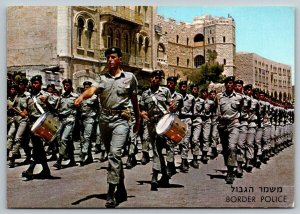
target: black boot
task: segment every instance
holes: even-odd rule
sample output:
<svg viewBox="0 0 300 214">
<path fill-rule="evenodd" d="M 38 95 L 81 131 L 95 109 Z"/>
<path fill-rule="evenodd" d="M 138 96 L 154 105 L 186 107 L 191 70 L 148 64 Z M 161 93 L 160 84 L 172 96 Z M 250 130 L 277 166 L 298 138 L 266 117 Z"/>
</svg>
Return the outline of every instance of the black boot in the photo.
<svg viewBox="0 0 300 214">
<path fill-rule="evenodd" d="M 246 162 L 245 167 L 244 167 L 246 171 L 247 172 L 251 172 L 253 167 L 252 162 L 250 159 L 247 159 Z"/>
<path fill-rule="evenodd" d="M 205 164 L 209 163 L 208 162 L 207 151 L 203 151 L 202 154 L 201 161 Z"/>
<path fill-rule="evenodd" d="M 211 154 L 211 156 L 212 154 L 211 159 L 215 159 L 218 155 L 218 152 L 216 147 L 212 147 Z"/>
<path fill-rule="evenodd" d="M 56 163 L 53 164 L 53 167 L 56 167 L 58 171 L 59 170 L 62 168 L 62 164 L 61 164 L 63 159 L 63 155 L 59 155 L 58 159 L 57 159 Z"/>
<path fill-rule="evenodd" d="M 235 179 L 235 177 L 234 168 L 230 166 L 228 166 L 228 170 L 226 178 L 225 177 L 226 184 L 233 184 L 233 183 Z"/>
<path fill-rule="evenodd" d="M 176 170 L 175 164 L 174 161 L 172 162 L 167 162 L 166 171 L 167 174 L 169 178 L 170 178 L 177 173 Z"/>
<path fill-rule="evenodd" d="M 100 153 L 100 162 L 105 162 L 107 160 L 107 156 L 105 150 L 101 150 Z"/>
<path fill-rule="evenodd" d="M 122 178 L 117 186 L 117 191 L 115 193 L 115 197 L 116 201 L 118 204 L 123 202 L 126 201 L 127 201 L 127 192 L 125 186 L 124 181 Z"/>
<path fill-rule="evenodd" d="M 147 152 L 142 152 L 143 154 L 141 161 L 142 165 L 146 165 L 150 160 L 149 153 Z"/>
<path fill-rule="evenodd" d="M 168 187 L 169 185 L 169 176 L 167 174 L 163 174 L 161 178 L 158 182 L 158 186 L 161 187 Z"/>
<path fill-rule="evenodd" d="M 180 168 L 182 172 L 185 172 L 183 173 L 188 172 L 188 168 L 189 168 L 187 159 L 182 159 Z"/>
<path fill-rule="evenodd" d="M 158 189 L 158 172 L 157 170 L 153 170 L 153 172 L 151 182 L 151 191 L 157 191 Z"/>
<path fill-rule="evenodd" d="M 109 186 L 107 195 L 107 199 L 106 204 L 105 203 L 106 208 L 114 208 L 118 205 L 117 204 L 114 194 L 116 185 L 114 184 L 109 183 Z"/>
<path fill-rule="evenodd" d="M 13 156 L 9 158 L 8 168 L 9 167 L 10 168 L 14 168 L 15 166 L 15 158 L 16 160 L 15 155 L 11 155 Z"/>
<path fill-rule="evenodd" d="M 193 155 L 193 159 L 191 163 L 189 164 L 194 168 L 199 168 L 198 160 L 197 159 L 197 155 Z"/>
<path fill-rule="evenodd" d="M 129 155 L 126 163 L 126 168 L 129 169 L 130 169 L 137 165 L 137 162 L 134 154 L 130 154 L 132 155 Z"/>
<path fill-rule="evenodd" d="M 242 162 L 238 162 L 238 164 L 236 172 L 236 177 L 238 178 L 242 178 L 243 177 L 243 173 Z"/>
<path fill-rule="evenodd" d="M 36 165 L 36 163 L 32 163 L 28 166 L 30 167 L 25 171 L 22 172 L 22 177 L 24 178 L 24 182 L 25 181 L 33 180 L 34 176 L 33 178 L 33 172 Z"/>
</svg>

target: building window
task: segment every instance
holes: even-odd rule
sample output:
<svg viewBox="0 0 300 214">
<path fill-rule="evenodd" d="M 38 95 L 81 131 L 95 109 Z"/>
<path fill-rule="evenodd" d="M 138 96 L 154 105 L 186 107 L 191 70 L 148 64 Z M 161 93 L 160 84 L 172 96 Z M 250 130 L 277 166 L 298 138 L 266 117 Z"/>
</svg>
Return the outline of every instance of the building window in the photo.
<svg viewBox="0 0 300 214">
<path fill-rule="evenodd" d="M 189 38 L 187 38 L 187 45 L 189 45 Z"/>
<path fill-rule="evenodd" d="M 226 37 L 224 35 L 223 37 L 223 43 L 227 42 L 226 41 Z"/>
<path fill-rule="evenodd" d="M 179 57 L 177 57 L 177 66 L 179 66 Z"/>
<path fill-rule="evenodd" d="M 84 22 L 82 18 L 79 18 L 78 21 L 78 27 L 77 34 L 78 46 L 81 47 L 82 47 L 82 37 L 84 26 Z"/>
<path fill-rule="evenodd" d="M 226 65 L 226 59 L 223 59 L 223 64 Z"/>
<path fill-rule="evenodd" d="M 160 43 L 159 45 L 158 43 L 157 54 L 157 58 L 160 59 L 165 59 L 165 49 L 164 45 Z"/>
<path fill-rule="evenodd" d="M 189 62 L 190 62 L 188 58 L 187 60 L 187 67 L 189 67 Z"/>
<path fill-rule="evenodd" d="M 212 44 L 214 44 L 214 37 L 212 37 Z"/>
<path fill-rule="evenodd" d="M 92 21 L 89 21 L 88 24 L 87 39 L 88 44 L 88 48 L 91 49 L 92 45 L 91 46 L 92 42 L 92 35 L 94 27 L 94 25 Z"/>
<path fill-rule="evenodd" d="M 140 35 L 139 37 L 138 44 L 138 55 L 141 56 L 141 54 L 143 43 L 143 36 Z"/>
<path fill-rule="evenodd" d="M 210 44 L 210 38 L 208 38 L 208 42 L 206 43 Z"/>
<path fill-rule="evenodd" d="M 179 36 L 177 34 L 176 39 L 176 43 L 180 42 L 179 41 Z"/>
<path fill-rule="evenodd" d="M 112 46 L 112 42 L 113 44 L 112 40 L 113 42 L 113 30 L 112 32 L 111 28 L 108 29 L 107 38 L 107 48 L 113 47 Z"/>
<path fill-rule="evenodd" d="M 148 21 L 147 11 L 148 7 L 146 6 L 144 6 L 144 22 L 147 23 Z"/>
<path fill-rule="evenodd" d="M 129 53 L 129 38 L 128 34 L 125 34 L 124 41 L 124 51 L 125 53 Z"/>
<path fill-rule="evenodd" d="M 196 68 L 200 67 L 201 65 L 205 63 L 205 61 L 204 56 L 200 55 L 199 55 L 195 57 L 194 64 Z"/>
<path fill-rule="evenodd" d="M 120 48 L 120 32 L 118 31 L 116 32 L 115 45 L 116 47 Z"/>
<path fill-rule="evenodd" d="M 148 62 L 148 54 L 149 42 L 150 44 L 149 38 L 146 38 L 145 41 L 145 61 Z"/>
</svg>

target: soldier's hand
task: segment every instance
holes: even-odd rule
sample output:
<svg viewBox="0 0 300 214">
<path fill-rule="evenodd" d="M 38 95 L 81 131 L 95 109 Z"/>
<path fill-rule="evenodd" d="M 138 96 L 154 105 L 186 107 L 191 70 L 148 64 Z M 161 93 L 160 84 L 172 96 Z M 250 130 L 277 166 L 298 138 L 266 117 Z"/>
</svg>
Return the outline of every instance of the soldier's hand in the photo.
<svg viewBox="0 0 300 214">
<path fill-rule="evenodd" d="M 21 117 L 25 118 L 26 117 L 28 116 L 28 112 L 24 109 L 24 110 L 20 112 Z"/>
<path fill-rule="evenodd" d="M 46 103 L 48 99 L 48 96 L 39 96 L 39 99 L 44 103 Z"/>
<path fill-rule="evenodd" d="M 145 111 L 141 111 L 143 112 L 140 112 L 140 115 L 143 119 L 148 120 L 149 120 L 148 115 L 149 114 Z"/>
<path fill-rule="evenodd" d="M 83 97 L 80 95 L 74 102 L 74 106 L 77 107 L 79 107 L 82 101 L 83 101 Z"/>
</svg>

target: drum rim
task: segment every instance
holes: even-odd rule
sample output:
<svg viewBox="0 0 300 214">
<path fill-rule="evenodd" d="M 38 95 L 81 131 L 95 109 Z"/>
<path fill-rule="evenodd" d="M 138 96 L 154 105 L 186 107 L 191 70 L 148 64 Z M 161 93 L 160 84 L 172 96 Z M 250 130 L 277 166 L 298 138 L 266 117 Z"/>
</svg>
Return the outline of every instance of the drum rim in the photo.
<svg viewBox="0 0 300 214">
<path fill-rule="evenodd" d="M 157 130 L 157 126 L 160 121 L 157 123 L 156 128 L 156 133 L 159 135 L 164 135 L 169 129 L 172 125 L 172 124 L 174 121 L 174 115 L 171 113 L 167 114 L 165 114 L 161 119 L 166 116 L 172 117 L 172 123 L 170 123 L 166 129 L 162 132 L 158 132 Z"/>
<path fill-rule="evenodd" d="M 35 127 L 35 125 L 38 121 L 40 119 L 41 117 L 41 119 L 38 124 L 40 124 L 44 122 L 47 117 L 47 115 L 50 113 L 47 112 L 45 113 L 43 113 L 34 123 L 31 129 L 31 132 L 33 132 L 38 128 L 37 124 Z"/>
<path fill-rule="evenodd" d="M 62 129 L 62 128 L 63 127 L 61 123 L 60 126 L 55 134 L 56 135 L 52 135 L 54 136 L 50 139 L 49 143 L 53 141 L 60 133 Z"/>
</svg>

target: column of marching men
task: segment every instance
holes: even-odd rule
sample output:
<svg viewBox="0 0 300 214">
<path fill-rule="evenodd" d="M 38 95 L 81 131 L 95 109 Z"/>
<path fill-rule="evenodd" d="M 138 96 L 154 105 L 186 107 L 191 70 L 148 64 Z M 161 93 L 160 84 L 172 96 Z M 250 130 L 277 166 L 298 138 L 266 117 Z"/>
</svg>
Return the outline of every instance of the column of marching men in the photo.
<svg viewBox="0 0 300 214">
<path fill-rule="evenodd" d="M 266 164 L 270 158 L 292 144 L 293 137 L 294 109 L 291 104 L 281 102 L 267 95 L 259 89 L 253 89 L 251 85 L 243 85 L 243 80 L 236 80 L 232 75 L 224 80 L 225 90 L 221 93 L 205 88 L 200 89 L 196 83 L 188 85 L 187 81 L 180 81 L 176 92 L 177 77 L 168 77 L 166 87 L 160 85 L 163 75 L 162 71 L 157 70 L 152 73 L 150 87 L 138 95 L 140 109 L 143 120 L 139 133 L 134 133 L 132 129 L 135 121 L 133 116 L 130 120 L 131 129 L 123 155 L 127 155 L 126 166 L 127 170 L 135 167 L 138 163 L 136 156 L 141 148 L 142 155 L 141 164 L 145 165 L 151 161 L 151 153 L 153 164 L 151 190 L 156 190 L 161 186 L 167 186 L 171 177 L 176 174 L 175 157 L 177 151 L 181 158 L 179 168 L 181 172 L 187 173 L 190 167 L 199 168 L 199 160 L 204 164 L 208 164 L 209 160 L 215 158 L 221 153 L 224 158 L 224 163 L 227 168 L 226 183 L 232 184 L 236 178 L 242 178 L 244 171 L 251 172 L 253 167 L 260 168 L 261 164 Z M 42 90 L 42 77 L 38 75 L 31 78 L 30 82 L 31 88 L 27 91 L 28 79 L 21 79 L 9 86 L 7 105 L 7 159 L 9 168 L 13 168 L 18 165 L 28 165 L 28 169 L 21 174 L 26 181 L 36 178 L 50 178 L 51 174 L 47 162 L 56 160 L 53 166 L 58 170 L 77 165 L 74 153 L 74 142 L 80 140 L 80 153 L 79 166 L 84 166 L 94 162 L 95 155 L 100 154 L 100 162 L 107 161 L 107 153 L 101 142 L 100 132 L 98 124 L 98 116 L 101 111 L 99 103 L 99 98 L 95 95 L 85 101 L 78 107 L 74 107 L 74 101 L 78 96 L 73 90 L 72 81 L 66 78 L 63 82 L 63 93 L 59 94 L 54 85 L 48 85 L 46 90 Z M 187 124 L 187 134 L 178 146 L 165 138 L 156 134 L 155 126 L 165 113 L 162 108 L 178 116 L 180 120 Z M 39 137 L 34 135 L 30 130 L 33 124 L 41 114 L 39 107 L 50 112 L 62 122 L 62 128 L 56 139 L 48 145 Z M 34 175 L 33 171 L 36 164 L 42 164 L 43 168 L 41 173 Z M 21 163 L 15 161 L 21 158 L 20 148 L 24 150 L 25 160 Z M 84 91 L 91 86 L 91 82 L 87 81 L 83 83 Z M 62 164 L 62 160 L 70 160 L 66 166 Z M 158 173 L 163 174 L 158 182 Z M 130 110 L 129 114 L 134 114 L 133 110 Z M 187 93 L 189 88 L 192 93 Z M 47 161 L 47 155 L 51 156 Z"/>
</svg>

